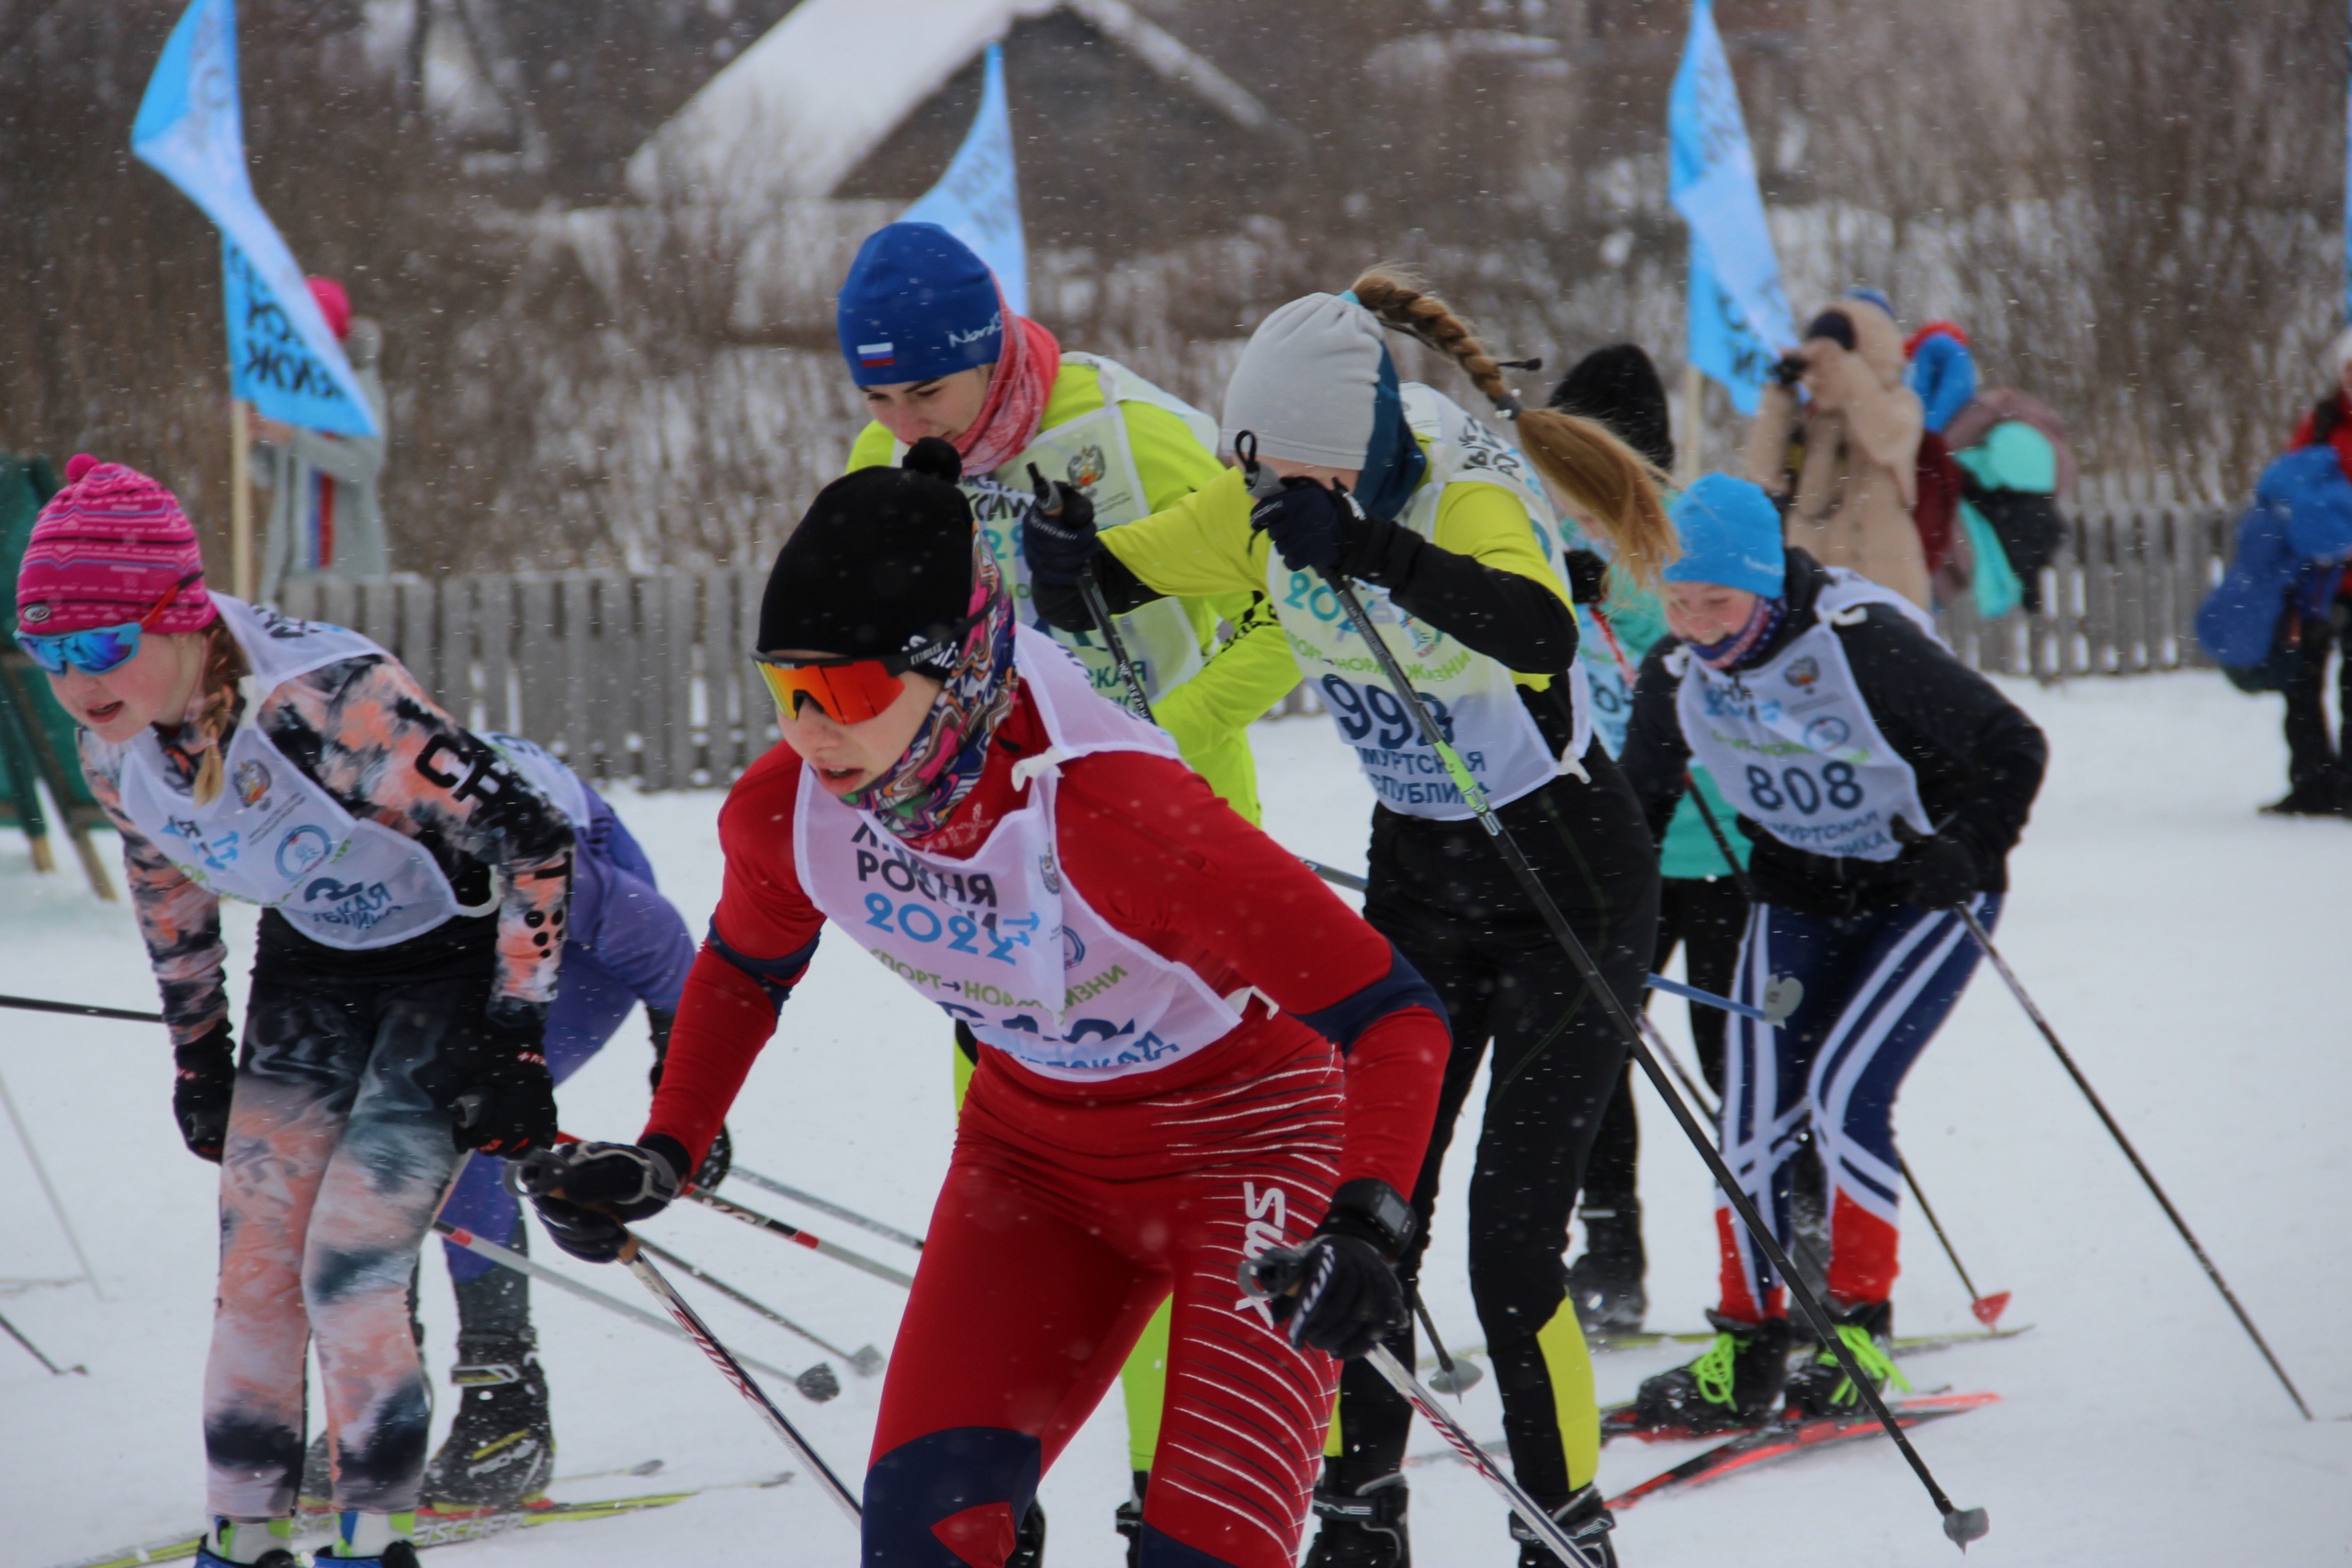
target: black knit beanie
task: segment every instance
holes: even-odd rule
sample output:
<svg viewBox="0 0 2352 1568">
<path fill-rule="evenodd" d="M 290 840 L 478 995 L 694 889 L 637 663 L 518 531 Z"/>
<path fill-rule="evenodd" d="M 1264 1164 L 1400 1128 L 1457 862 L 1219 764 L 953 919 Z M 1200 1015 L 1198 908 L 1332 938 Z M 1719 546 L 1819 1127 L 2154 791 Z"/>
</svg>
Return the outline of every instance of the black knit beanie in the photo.
<svg viewBox="0 0 2352 1568">
<path fill-rule="evenodd" d="M 901 652 L 944 636 L 968 618 L 973 587 L 974 518 L 969 502 L 955 482 L 961 463 L 952 445 L 927 437 L 909 450 L 902 468 L 873 467 L 854 471 L 823 488 L 777 556 L 763 596 L 756 645 L 761 652 L 804 651 L 862 659 Z"/>
<path fill-rule="evenodd" d="M 1598 349 L 1578 361 L 1562 378 L 1550 396 L 1549 407 L 1600 423 L 1657 468 L 1670 471 L 1675 461 L 1666 389 L 1651 359 L 1637 344 L 1619 344 Z"/>
</svg>

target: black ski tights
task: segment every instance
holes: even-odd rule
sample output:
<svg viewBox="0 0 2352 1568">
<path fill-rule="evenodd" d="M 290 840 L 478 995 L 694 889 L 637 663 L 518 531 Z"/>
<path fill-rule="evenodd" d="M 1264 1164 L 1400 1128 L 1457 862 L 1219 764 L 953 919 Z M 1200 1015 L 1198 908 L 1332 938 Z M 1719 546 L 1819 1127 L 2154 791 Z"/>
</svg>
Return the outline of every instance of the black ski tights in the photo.
<svg viewBox="0 0 2352 1568">
<path fill-rule="evenodd" d="M 1679 942 L 1686 946 L 1686 969 L 1690 985 L 1728 998 L 1733 988 L 1748 907 L 1736 882 L 1727 876 L 1704 879 L 1666 879 L 1662 884 L 1654 972 L 1663 972 Z M 1587 1207 L 1627 1212 L 1635 1198 L 1639 1137 L 1631 1089 L 1634 1069 L 1629 1061 L 1601 1122 L 1588 1167 L 1584 1188 Z M 1721 1091 L 1728 1020 L 1722 1010 L 1692 1001 L 1689 1006 L 1693 1037 L 1705 1083 L 1718 1095 Z"/>
<path fill-rule="evenodd" d="M 1590 1475 L 1599 1438 L 1589 1370 L 1573 1321 L 1543 1339 L 1571 1365 L 1551 1366 L 1539 1337 L 1564 1309 L 1566 1227 L 1593 1136 L 1623 1061 L 1623 1042 L 1476 822 L 1440 822 L 1375 811 L 1365 915 L 1442 994 L 1454 1036 L 1430 1148 L 1413 1196 L 1423 1224 L 1400 1271 L 1417 1280 L 1444 1157 L 1479 1065 L 1492 1044 L 1493 1070 L 1469 1192 L 1469 1277 L 1505 1408 L 1504 1423 L 1519 1482 L 1540 1501 L 1562 1501 Z M 1503 809 L 1501 816 L 1625 1006 L 1635 1006 L 1653 950 L 1659 892 L 1654 854 L 1636 804 L 1614 764 L 1596 744 L 1584 760 L 1591 783 L 1566 776 Z M 1340 1424 L 1343 1454 L 1330 1464 L 1331 1481 L 1351 1490 L 1399 1468 L 1411 1422 L 1410 1407 L 1362 1361 L 1342 1369 Z M 1410 1366 L 1414 1341 L 1409 1326 L 1391 1345 Z"/>
</svg>

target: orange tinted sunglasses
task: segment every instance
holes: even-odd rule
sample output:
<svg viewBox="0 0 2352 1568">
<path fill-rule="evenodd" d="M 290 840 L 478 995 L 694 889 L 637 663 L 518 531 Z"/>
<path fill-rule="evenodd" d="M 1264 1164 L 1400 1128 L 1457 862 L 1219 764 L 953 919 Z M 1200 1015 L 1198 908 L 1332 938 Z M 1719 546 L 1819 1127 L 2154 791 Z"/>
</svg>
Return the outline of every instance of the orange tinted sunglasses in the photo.
<svg viewBox="0 0 2352 1568">
<path fill-rule="evenodd" d="M 903 679 L 887 669 L 880 659 L 822 662 L 780 661 L 755 653 L 755 660 L 780 713 L 788 718 L 797 716 L 802 698 L 812 703 L 828 717 L 837 724 L 856 724 L 874 718 L 889 707 L 904 689 Z"/>
<path fill-rule="evenodd" d="M 799 659 L 754 651 L 752 655 L 781 714 L 787 719 L 796 716 L 804 697 L 837 724 L 857 724 L 880 716 L 904 691 L 903 673 L 934 649 L 960 641 L 985 617 L 985 610 L 965 618 L 932 640 L 896 654 L 859 659 Z"/>
</svg>

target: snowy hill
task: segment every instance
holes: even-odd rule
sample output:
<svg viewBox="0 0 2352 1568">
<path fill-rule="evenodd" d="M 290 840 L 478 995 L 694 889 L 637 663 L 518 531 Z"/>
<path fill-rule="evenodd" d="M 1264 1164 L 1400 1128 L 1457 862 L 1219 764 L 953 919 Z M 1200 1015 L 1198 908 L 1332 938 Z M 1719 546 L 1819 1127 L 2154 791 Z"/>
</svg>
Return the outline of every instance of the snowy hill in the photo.
<svg viewBox="0 0 2352 1568">
<path fill-rule="evenodd" d="M 2015 868 L 2003 947 L 2269 1337 L 2323 1420 L 2302 1423 L 2057 1065 L 1988 972 L 1914 1075 L 1897 1119 L 1906 1154 L 1982 1288 L 2016 1292 L 2007 1320 L 2031 1334 L 1909 1360 L 1917 1385 L 1998 1391 L 2001 1404 L 1922 1431 L 1918 1445 L 1958 1502 L 1989 1507 L 1993 1530 L 1971 1560 L 2010 1564 L 2334 1562 L 2352 1552 L 2352 1359 L 2337 1319 L 2352 1281 L 2342 1197 L 2352 1176 L 2352 1040 L 2343 1003 L 2352 823 L 2260 819 L 2252 807 L 2282 787 L 2276 711 L 2200 673 L 2011 691 L 2052 734 L 2054 769 Z M 0 1067 L 78 1224 L 105 1289 L 0 1286 L 0 1311 L 80 1377 L 55 1378 L 0 1342 L 0 1568 L 35 1568 L 196 1528 L 203 1504 L 197 1406 L 210 1312 L 213 1172 L 181 1151 L 168 1116 L 170 1062 L 153 1029 L 0 1012 Z M 946 1041 L 937 1015 L 831 941 L 731 1118 L 744 1163 L 912 1230 L 922 1226 L 951 1137 Z M 583 1498 L 764 1479 L 793 1466 L 766 1428 L 693 1350 L 544 1288 L 535 1292 L 564 1476 L 663 1460 L 658 1477 L 585 1479 L 556 1493 Z M 1646 1504 L 1620 1521 L 1627 1566 L 1951 1563 L 1931 1508 L 1891 1448 L 1875 1442 Z M 850 1530 L 805 1475 L 779 1488 L 724 1490 L 635 1518 L 552 1526 L 435 1554 L 454 1568 L 719 1560 L 792 1565 L 854 1562 Z M 93 903 L 69 877 L 34 878 L 17 840 L 0 849 L 0 991 L 152 1009 L 155 996 L 127 911 Z M 663 1216 L 649 1234 L 844 1345 L 889 1344 L 901 1293 L 884 1282 L 695 1210 Z M 1704 1171 L 1655 1102 L 1644 1105 L 1652 1327 L 1698 1327 L 1714 1270 Z M 1283 721 L 1257 734 L 1272 831 L 1300 852 L 1360 868 L 1369 797 L 1318 721 Z M 1054 1568 L 1110 1568 L 1121 1560 L 1109 1513 L 1127 1484 L 1115 1395 L 1046 1483 Z M 1465 1469 L 1442 1461 L 1413 1469 L 1416 1560 L 1426 1568 L 1511 1562 L 1501 1508 Z M 718 891 L 715 793 L 616 799 L 695 929 Z M 76 1269 L 12 1134 L 0 1133 L 0 1276 L 40 1280 Z M 564 1091 L 566 1125 L 585 1135 L 632 1136 L 645 1104 L 643 1029 L 637 1021 Z M 1897 1324 L 1905 1333 L 1971 1327 L 1965 1295 L 1923 1225 L 1908 1213 Z M 846 1393 L 822 1407 L 772 1390 L 840 1470 L 861 1469 L 879 1385 L 842 1370 Z M 1441 1214 L 1427 1296 L 1456 1343 L 1475 1342 L 1457 1207 Z M 687 1282 L 715 1327 L 748 1353 L 797 1369 L 818 1353 Z M 1692 1450 L 1613 1444 L 1601 1476 L 1612 1493 Z M 447 1365 L 453 1322 L 440 1262 L 428 1258 L 424 1296 L 431 1362 Z M 744 1188 L 736 1196 L 899 1264 L 896 1248 Z M 1690 1351 L 1600 1356 L 1604 1400 Z M 1464 1402 L 1474 1431 L 1499 1432 L 1490 1378 Z M 635 1303 L 626 1273 L 557 1265 Z M 232 916 L 237 968 L 251 960 L 251 917 Z M 1658 1006 L 1668 1034 L 1687 1051 L 1680 1005 Z"/>
</svg>

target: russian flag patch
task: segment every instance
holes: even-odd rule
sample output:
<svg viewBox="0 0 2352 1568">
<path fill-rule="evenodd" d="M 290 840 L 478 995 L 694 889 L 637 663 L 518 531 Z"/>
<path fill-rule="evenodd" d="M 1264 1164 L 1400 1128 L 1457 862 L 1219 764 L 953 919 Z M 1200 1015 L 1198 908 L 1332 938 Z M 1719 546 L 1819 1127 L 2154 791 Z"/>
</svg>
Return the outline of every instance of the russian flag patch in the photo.
<svg viewBox="0 0 2352 1568">
<path fill-rule="evenodd" d="M 856 345 L 861 367 L 888 366 L 895 362 L 894 344 L 889 342 Z"/>
</svg>

